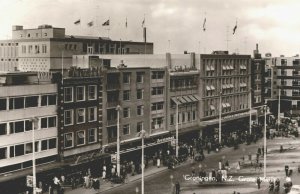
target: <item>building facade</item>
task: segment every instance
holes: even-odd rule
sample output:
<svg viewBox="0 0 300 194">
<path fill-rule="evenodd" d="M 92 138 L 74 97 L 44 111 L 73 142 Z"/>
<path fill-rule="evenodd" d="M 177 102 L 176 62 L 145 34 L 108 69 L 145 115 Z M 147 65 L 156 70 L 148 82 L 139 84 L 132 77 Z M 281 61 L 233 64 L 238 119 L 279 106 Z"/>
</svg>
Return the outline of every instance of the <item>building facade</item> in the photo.
<svg viewBox="0 0 300 194">
<path fill-rule="evenodd" d="M 0 87 L 0 167 L 0 173 L 4 173 L 29 168 L 32 166 L 33 140 L 33 128 L 34 130 L 35 156 L 37 165 L 56 161 L 58 152 L 57 139 L 58 136 L 57 129 L 57 87 L 55 83 L 51 81 L 51 74 L 37 75 L 37 73 L 8 73 L 0 75 L 1 84 Z M 33 121 L 35 117 L 37 121 Z"/>
<path fill-rule="evenodd" d="M 23 26 L 13 26 L 12 31 L 12 40 L 8 40 L 0 41 L 0 71 L 14 71 L 16 67 L 21 71 L 46 71 L 62 69 L 62 68 L 67 69 L 72 65 L 72 55 L 85 54 L 143 54 L 141 53 L 153 54 L 153 43 L 149 43 L 128 41 L 114 41 L 108 38 L 101 37 L 66 35 L 64 28 L 56 28 L 49 25 L 42 25 L 35 29 L 23 29 Z"/>
</svg>

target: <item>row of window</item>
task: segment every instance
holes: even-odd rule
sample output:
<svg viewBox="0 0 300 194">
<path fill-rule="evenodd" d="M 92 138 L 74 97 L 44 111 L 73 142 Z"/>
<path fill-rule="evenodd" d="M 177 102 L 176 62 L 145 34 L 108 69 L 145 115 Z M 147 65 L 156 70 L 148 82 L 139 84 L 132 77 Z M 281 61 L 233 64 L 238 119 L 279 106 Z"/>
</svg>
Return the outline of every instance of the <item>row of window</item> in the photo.
<svg viewBox="0 0 300 194">
<path fill-rule="evenodd" d="M 97 107 L 89 107 L 87 108 L 79 108 L 75 110 L 75 118 L 76 124 L 81 124 L 86 122 L 86 117 L 87 119 L 87 121 L 90 122 L 97 121 Z M 72 125 L 75 123 L 74 120 L 74 109 L 69 109 L 71 110 L 65 110 L 64 113 L 64 124 L 65 126 Z M 86 115 L 86 111 L 87 109 L 87 113 Z"/>
<path fill-rule="evenodd" d="M 196 119 L 196 112 L 194 109 L 193 111 L 183 112 L 179 112 L 178 115 L 178 124 L 185 123 L 193 121 L 197 120 Z M 176 114 L 172 114 L 170 118 L 170 125 L 174 125 L 176 124 L 175 122 Z"/>
<path fill-rule="evenodd" d="M 82 130 L 83 131 L 78 131 L 75 133 L 73 132 L 69 133 L 65 133 L 64 136 L 64 147 L 67 148 L 74 147 L 75 145 L 78 146 L 84 145 L 87 143 L 93 143 L 97 141 L 97 129 L 95 128 L 91 128 L 90 130 L 89 128 L 86 135 L 86 131 Z"/>
<path fill-rule="evenodd" d="M 16 97 L 10 97 L 7 102 L 7 98 L 0 98 L 0 111 L 3 110 L 8 110 L 21 109 L 34 107 L 45 106 L 56 105 L 57 103 L 57 95 L 55 94 L 48 94 L 46 95 L 42 95 L 41 97 L 37 96 Z"/>
<path fill-rule="evenodd" d="M 47 53 L 47 45 L 45 44 L 41 44 L 43 45 L 31 45 L 25 46 L 27 45 L 22 45 L 21 50 L 22 54 L 26 54 L 27 53 L 32 54 Z"/>
<path fill-rule="evenodd" d="M 145 73 L 143 72 L 137 72 L 136 75 L 136 83 L 143 83 L 144 81 L 144 77 Z M 127 72 L 128 73 L 123 73 L 123 83 L 126 84 L 130 84 L 131 77 L 131 73 Z"/>
<path fill-rule="evenodd" d="M 108 137 L 109 139 L 114 138 L 118 137 L 117 136 L 117 133 L 116 128 L 107 128 Z M 122 128 L 122 131 L 123 135 L 129 135 L 131 133 L 131 129 L 130 124 L 124 124 Z M 139 132 L 143 130 L 144 128 L 144 123 L 142 122 L 137 122 L 136 125 L 136 132 Z"/>
<path fill-rule="evenodd" d="M 33 146 L 32 142 L 28 142 L 28 143 L 13 145 L 8 147 L 4 147 L 0 148 L 0 160 L 3 159 L 12 158 L 25 155 L 27 154 L 31 154 L 33 151 Z M 39 152 L 57 148 L 57 139 L 55 138 L 50 138 L 52 139 L 47 139 L 43 140 L 35 141 L 35 152 Z"/>
<path fill-rule="evenodd" d="M 65 87 L 64 90 L 64 102 L 73 102 L 74 100 L 74 96 L 77 98 L 75 98 L 77 102 L 80 101 L 85 101 L 87 97 L 88 100 L 95 100 L 97 97 L 97 86 L 95 85 L 89 85 L 87 88 L 87 93 L 86 90 L 86 86 L 79 86 L 75 87 L 75 95 L 73 89 L 73 87 Z"/>
<path fill-rule="evenodd" d="M 123 93 L 123 100 L 125 101 L 129 101 L 130 99 L 130 90 L 124 90 Z M 144 90 L 142 89 L 137 89 L 137 98 L 138 100 L 143 99 L 144 94 Z"/>
<path fill-rule="evenodd" d="M 34 127 L 32 121 L 27 119 L 28 120 L 22 120 L 4 123 L 0 123 L 0 135 L 5 135 L 9 134 L 20 133 L 32 130 Z M 57 117 L 55 116 L 50 116 L 46 117 L 40 118 L 40 128 L 43 129 L 55 127 L 57 126 Z"/>
</svg>

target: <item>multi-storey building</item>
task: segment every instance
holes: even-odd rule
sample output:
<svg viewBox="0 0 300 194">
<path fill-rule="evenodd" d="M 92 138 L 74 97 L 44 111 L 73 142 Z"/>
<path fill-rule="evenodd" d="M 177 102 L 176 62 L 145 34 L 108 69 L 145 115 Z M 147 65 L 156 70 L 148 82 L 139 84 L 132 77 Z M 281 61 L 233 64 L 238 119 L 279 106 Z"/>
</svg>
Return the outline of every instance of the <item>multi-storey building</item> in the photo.
<svg viewBox="0 0 300 194">
<path fill-rule="evenodd" d="M 204 54 L 200 55 L 201 59 L 200 72 L 200 81 L 201 87 L 200 93 L 201 100 L 200 104 L 202 108 L 199 111 L 201 121 L 200 122 L 201 126 L 204 127 L 204 134 L 210 136 L 214 134 L 217 136 L 218 132 L 212 128 L 218 128 L 219 117 L 220 111 L 222 116 L 222 128 L 229 128 L 226 130 L 222 130 L 223 133 L 228 133 L 236 129 L 241 130 L 242 129 L 241 125 L 237 127 L 233 125 L 225 127 L 229 124 L 227 121 L 237 121 L 249 116 L 249 101 L 250 87 L 251 83 L 250 79 L 251 55 L 229 55 L 227 51 L 224 52 L 220 51 L 216 51 L 212 54 Z"/>
<path fill-rule="evenodd" d="M 103 99 L 102 91 L 103 83 L 100 69 L 83 69 L 71 68 L 68 73 L 68 75 L 64 75 L 62 79 L 57 79 L 59 97 L 58 110 L 59 126 L 58 124 L 59 132 L 59 147 L 58 147 L 60 159 L 68 161 L 68 159 L 74 160 L 70 162 L 79 163 L 85 160 L 90 160 L 90 156 L 92 155 L 94 159 L 100 156 L 100 151 L 102 148 L 102 109 Z"/>
<path fill-rule="evenodd" d="M 252 60 L 251 75 L 251 100 L 252 103 L 251 104 L 252 107 L 256 107 L 260 106 L 264 104 L 265 84 L 265 61 L 261 56 L 258 49 L 258 44 L 256 44 L 256 50 L 254 50 L 254 55 Z"/>
<path fill-rule="evenodd" d="M 272 62 L 274 67 L 273 78 L 273 99 L 279 99 L 279 91 L 280 93 L 280 99 L 281 101 L 280 112 L 287 112 L 291 114 L 296 114 L 296 115 L 300 113 L 300 95 L 299 91 L 300 87 L 300 82 L 299 78 L 300 72 L 300 60 L 299 56 L 291 57 L 286 57 L 282 56 L 273 58 Z"/>
<path fill-rule="evenodd" d="M 51 81 L 51 74 L 23 73 L 17 72 L 15 73 L 6 73 L 0 75 L 1 84 L 0 87 L 0 173 L 5 173 L 11 171 L 15 171 L 28 168 L 32 166 L 33 140 L 33 128 L 34 130 L 35 152 L 36 164 L 38 165 L 55 161 L 57 158 L 57 123 L 57 85 Z"/>
<path fill-rule="evenodd" d="M 8 40 L 0 41 L 0 71 L 14 71 L 17 66 L 20 71 L 45 71 L 61 69 L 68 69 L 72 64 L 72 55 L 79 54 L 140 54 L 142 53 L 153 54 L 153 43 L 136 42 L 128 41 L 114 41 L 108 38 L 101 37 L 66 35 L 64 28 L 56 28 L 49 25 L 42 25 L 35 29 L 23 29 L 23 26 L 13 26 L 12 33 L 12 40 Z"/>
</svg>

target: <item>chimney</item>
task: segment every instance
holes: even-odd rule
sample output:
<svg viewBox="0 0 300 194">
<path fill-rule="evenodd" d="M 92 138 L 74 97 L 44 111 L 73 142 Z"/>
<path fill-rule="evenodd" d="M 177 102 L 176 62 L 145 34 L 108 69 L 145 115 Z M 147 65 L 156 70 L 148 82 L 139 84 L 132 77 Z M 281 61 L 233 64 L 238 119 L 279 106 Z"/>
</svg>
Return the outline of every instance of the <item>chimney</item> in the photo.
<svg viewBox="0 0 300 194">
<path fill-rule="evenodd" d="M 166 53 L 166 63 L 168 68 L 171 69 L 172 68 L 171 63 L 171 54 L 170 53 Z"/>
</svg>

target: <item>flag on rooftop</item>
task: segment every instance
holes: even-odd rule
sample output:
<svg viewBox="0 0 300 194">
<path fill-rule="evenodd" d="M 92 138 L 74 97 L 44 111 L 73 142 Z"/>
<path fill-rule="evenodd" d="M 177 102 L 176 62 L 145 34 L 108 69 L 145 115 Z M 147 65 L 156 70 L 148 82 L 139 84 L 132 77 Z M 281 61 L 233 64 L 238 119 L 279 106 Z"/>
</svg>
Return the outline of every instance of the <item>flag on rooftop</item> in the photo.
<svg viewBox="0 0 300 194">
<path fill-rule="evenodd" d="M 81 20 L 79 19 L 73 23 L 76 25 L 80 24 Z"/>
<path fill-rule="evenodd" d="M 127 28 L 128 25 L 127 20 L 127 16 L 126 18 L 125 27 Z"/>
<path fill-rule="evenodd" d="M 87 24 L 89 28 L 90 27 L 94 25 L 93 21 L 92 20 L 91 22 L 90 22 Z"/>
<path fill-rule="evenodd" d="M 142 27 L 144 27 L 145 23 L 145 16 L 142 22 Z"/>
<path fill-rule="evenodd" d="M 237 20 L 236 23 L 233 29 L 233 36 L 235 34 L 237 27 Z"/>
<path fill-rule="evenodd" d="M 109 26 L 110 24 L 110 20 L 105 21 L 102 25 L 103 26 Z"/>
<path fill-rule="evenodd" d="M 206 19 L 205 17 L 203 24 L 203 31 L 206 31 Z"/>
</svg>

